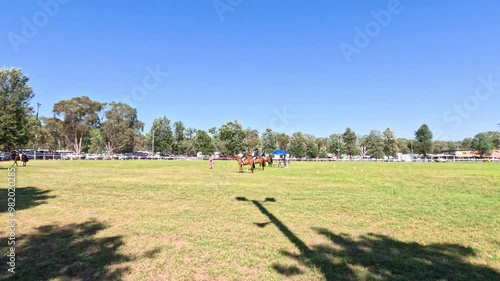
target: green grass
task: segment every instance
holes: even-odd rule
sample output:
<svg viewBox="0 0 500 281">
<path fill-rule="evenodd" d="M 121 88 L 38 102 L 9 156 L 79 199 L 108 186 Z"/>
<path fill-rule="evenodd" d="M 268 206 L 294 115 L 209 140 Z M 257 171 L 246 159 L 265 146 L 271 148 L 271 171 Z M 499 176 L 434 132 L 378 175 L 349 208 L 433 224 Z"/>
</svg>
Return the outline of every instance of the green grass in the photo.
<svg viewBox="0 0 500 281">
<path fill-rule="evenodd" d="M 216 162 L 216 170 L 208 170 L 209 162 L 185 161 L 29 161 L 27 167 L 17 168 L 16 211 L 17 222 L 16 275 L 8 274 L 3 261 L 0 280 L 368 280 L 500 280 L 500 163 L 292 163 L 288 169 L 270 168 L 240 174 L 235 161 Z M 7 169 L 12 163 L 0 163 L 1 181 L 1 221 L 7 226 Z M 7 252 L 7 227 L 0 227 L 2 255 Z"/>
</svg>

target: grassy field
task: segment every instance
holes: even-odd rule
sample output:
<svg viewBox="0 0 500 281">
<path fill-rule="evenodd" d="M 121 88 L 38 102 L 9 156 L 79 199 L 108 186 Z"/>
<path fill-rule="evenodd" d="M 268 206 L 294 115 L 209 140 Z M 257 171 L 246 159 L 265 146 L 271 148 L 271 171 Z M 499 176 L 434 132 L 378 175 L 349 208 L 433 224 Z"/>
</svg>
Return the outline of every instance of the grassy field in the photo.
<svg viewBox="0 0 500 281">
<path fill-rule="evenodd" d="M 216 170 L 210 170 L 207 161 L 29 161 L 27 167 L 17 168 L 16 211 L 16 271 L 14 275 L 7 272 L 7 170 L 11 162 L 0 163 L 1 195 L 1 221 L 5 226 L 0 227 L 2 257 L 0 280 L 455 280 L 500 280 L 500 163 L 292 163 L 288 169 L 271 168 L 253 173 L 238 173 L 235 161 L 216 162 Z"/>
</svg>

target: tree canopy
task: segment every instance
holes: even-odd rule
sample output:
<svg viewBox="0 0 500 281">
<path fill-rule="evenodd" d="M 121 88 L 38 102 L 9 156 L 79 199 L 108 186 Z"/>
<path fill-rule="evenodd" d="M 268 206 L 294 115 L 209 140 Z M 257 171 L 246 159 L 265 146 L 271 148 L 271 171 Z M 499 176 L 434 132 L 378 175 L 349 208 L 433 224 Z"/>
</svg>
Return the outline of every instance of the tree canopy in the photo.
<svg viewBox="0 0 500 281">
<path fill-rule="evenodd" d="M 89 97 L 83 96 L 81 97 L 75 97 L 69 100 L 64 100 L 60 101 L 54 105 L 53 110 L 54 113 L 59 116 L 63 116 L 62 131 L 67 143 L 73 145 L 73 148 L 76 153 L 80 153 L 82 150 L 82 143 L 83 139 L 89 132 L 90 128 L 95 127 L 100 125 L 99 113 L 103 108 L 105 104 L 96 101 L 92 101 Z"/>
<path fill-rule="evenodd" d="M 8 69 L 4 67 L 0 69 L 0 123 L 2 127 L 0 131 L 0 142 L 4 147 L 4 149 L 10 150 L 14 148 L 19 148 L 27 144 L 29 140 L 29 132 L 33 130 L 29 125 L 29 116 L 33 111 L 30 102 L 34 95 L 32 88 L 28 84 L 29 79 L 26 75 L 22 73 L 21 69 L 15 68 Z"/>
<path fill-rule="evenodd" d="M 416 148 L 418 153 L 422 154 L 425 157 L 430 153 L 432 152 L 432 145 L 433 145 L 432 141 L 433 135 L 429 128 L 426 124 L 423 124 L 415 133 L 416 142 L 417 142 Z"/>
<path fill-rule="evenodd" d="M 135 137 L 143 128 L 144 124 L 138 120 L 136 109 L 131 107 L 127 104 L 112 102 L 109 109 L 105 113 L 105 120 L 101 128 L 103 140 L 104 140 L 107 151 L 112 152 L 132 151 L 135 141 Z M 96 140 L 97 136 L 94 132 L 94 140 Z"/>
<path fill-rule="evenodd" d="M 472 140 L 471 147 L 480 154 L 481 158 L 482 157 L 486 154 L 491 152 L 494 148 L 494 145 L 490 137 L 485 133 L 478 133 Z"/>
</svg>

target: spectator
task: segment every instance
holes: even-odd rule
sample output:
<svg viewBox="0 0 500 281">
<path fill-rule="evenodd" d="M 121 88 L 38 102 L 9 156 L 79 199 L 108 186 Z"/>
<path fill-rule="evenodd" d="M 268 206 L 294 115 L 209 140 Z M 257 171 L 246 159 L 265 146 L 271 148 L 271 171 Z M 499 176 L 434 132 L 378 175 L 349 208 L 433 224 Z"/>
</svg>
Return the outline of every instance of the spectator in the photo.
<svg viewBox="0 0 500 281">
<path fill-rule="evenodd" d="M 215 156 L 216 155 L 212 154 L 209 159 L 210 163 L 210 169 L 214 169 Z"/>
</svg>

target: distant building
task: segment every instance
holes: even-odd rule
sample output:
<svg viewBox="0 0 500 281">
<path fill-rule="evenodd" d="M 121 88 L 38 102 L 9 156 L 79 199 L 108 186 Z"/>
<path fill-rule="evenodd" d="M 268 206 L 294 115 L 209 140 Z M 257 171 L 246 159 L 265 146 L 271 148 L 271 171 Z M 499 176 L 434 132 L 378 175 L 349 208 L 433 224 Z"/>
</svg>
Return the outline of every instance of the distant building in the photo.
<svg viewBox="0 0 500 281">
<path fill-rule="evenodd" d="M 496 159 L 500 159 L 500 150 L 493 150 L 491 154 L 489 156 Z"/>
<path fill-rule="evenodd" d="M 442 151 L 442 153 L 443 155 L 459 157 L 473 157 L 477 155 L 472 151 L 468 150 L 448 150 L 446 151 Z"/>
</svg>

